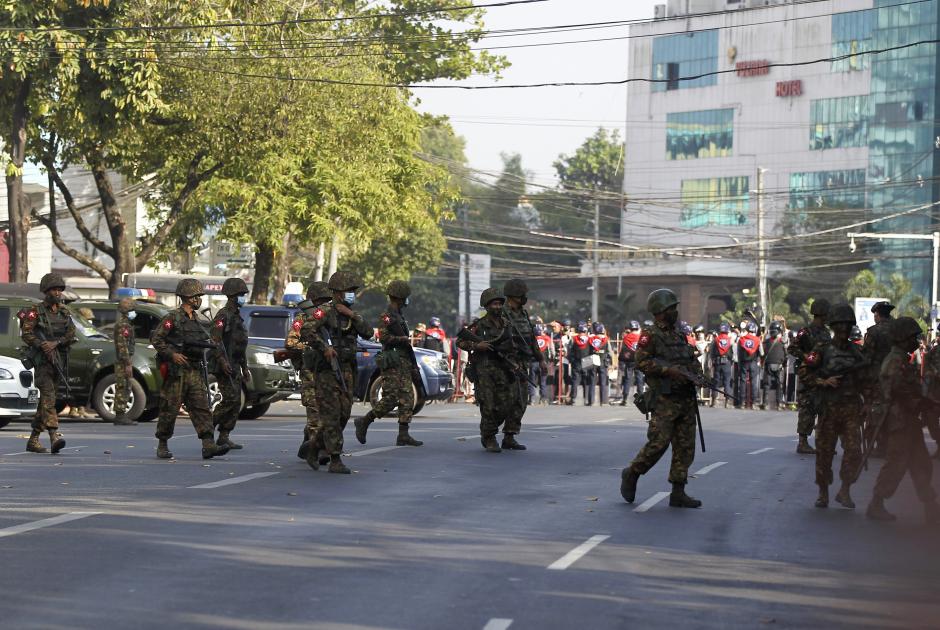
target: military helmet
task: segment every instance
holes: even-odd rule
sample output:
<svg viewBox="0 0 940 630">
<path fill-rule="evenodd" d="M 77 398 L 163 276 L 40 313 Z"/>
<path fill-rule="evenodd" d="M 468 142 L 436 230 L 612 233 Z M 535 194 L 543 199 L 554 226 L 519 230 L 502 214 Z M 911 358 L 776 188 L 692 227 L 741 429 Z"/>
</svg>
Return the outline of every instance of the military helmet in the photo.
<svg viewBox="0 0 940 630">
<path fill-rule="evenodd" d="M 175 292 L 177 296 L 187 298 L 204 295 L 204 290 L 201 282 L 194 278 L 184 278 L 178 282 L 177 287 Z"/>
<path fill-rule="evenodd" d="M 674 292 L 668 289 L 663 288 L 652 291 L 649 295 L 647 302 L 647 310 L 656 316 L 673 306 L 679 304 L 679 300 Z"/>
<path fill-rule="evenodd" d="M 357 289 L 361 284 L 358 278 L 351 272 L 340 270 L 342 271 L 337 271 L 330 276 L 328 283 L 328 288 L 332 291 L 344 291 Z"/>
<path fill-rule="evenodd" d="M 52 289 L 57 288 L 64 290 L 67 287 L 64 279 L 59 273 L 47 273 L 40 279 L 40 290 L 43 294 Z"/>
<path fill-rule="evenodd" d="M 851 329 L 849 337 L 850 341 L 858 341 L 864 338 L 860 329 L 857 325 L 853 325 Z"/>
<path fill-rule="evenodd" d="M 504 284 L 503 291 L 504 295 L 512 297 L 525 297 L 528 291 L 528 287 L 524 281 L 520 279 L 510 279 Z"/>
<path fill-rule="evenodd" d="M 878 313 L 882 315 L 887 316 L 895 309 L 894 305 L 887 301 L 879 301 L 873 305 L 870 309 L 872 313 Z"/>
<path fill-rule="evenodd" d="M 894 342 L 897 343 L 903 342 L 909 338 L 922 334 L 922 330 L 917 321 L 909 317 L 901 317 L 894 321 L 891 327 L 891 335 Z"/>
<path fill-rule="evenodd" d="M 136 304 L 135 300 L 129 297 L 125 297 L 119 301 L 118 306 L 119 312 L 123 313 L 127 313 L 135 309 Z"/>
<path fill-rule="evenodd" d="M 829 325 L 840 323 L 847 323 L 853 326 L 857 323 L 853 308 L 847 304 L 838 304 L 832 308 L 828 321 Z"/>
<path fill-rule="evenodd" d="M 225 279 L 222 288 L 222 294 L 228 296 L 234 296 L 248 293 L 248 289 L 247 285 L 243 279 L 235 277 Z"/>
<path fill-rule="evenodd" d="M 391 297 L 401 299 L 403 300 L 409 297 L 411 293 L 410 285 L 406 281 L 400 280 L 393 280 L 387 285 L 386 294 Z"/>
<path fill-rule="evenodd" d="M 774 334 L 782 332 L 782 324 L 778 321 L 772 321 L 769 325 L 769 331 Z"/>
<path fill-rule="evenodd" d="M 826 316 L 829 315 L 830 310 L 831 306 L 829 301 L 823 298 L 821 298 L 814 301 L 811 306 L 810 311 L 812 315 Z"/>
<path fill-rule="evenodd" d="M 495 300 L 505 300 L 505 297 L 503 293 L 499 288 L 491 287 L 482 292 L 480 296 L 480 306 L 485 308 L 490 303 Z"/>
<path fill-rule="evenodd" d="M 310 301 L 321 300 L 328 300 L 332 298 L 332 295 L 328 287 L 326 282 L 320 281 L 314 281 L 308 286 L 305 298 Z"/>
</svg>

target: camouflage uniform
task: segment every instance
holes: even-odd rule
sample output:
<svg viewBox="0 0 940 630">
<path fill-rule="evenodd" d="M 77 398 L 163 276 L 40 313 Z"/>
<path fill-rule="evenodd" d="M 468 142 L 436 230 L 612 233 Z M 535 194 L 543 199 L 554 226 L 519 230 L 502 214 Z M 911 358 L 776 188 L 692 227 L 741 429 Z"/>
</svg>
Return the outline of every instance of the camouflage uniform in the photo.
<svg viewBox="0 0 940 630">
<path fill-rule="evenodd" d="M 843 348 L 834 341 L 818 344 L 814 350 L 804 356 L 798 373 L 802 383 L 810 388 L 815 397 L 812 403 L 818 414 L 816 449 L 816 484 L 822 487 L 831 485 L 833 478 L 832 466 L 837 440 L 841 439 L 843 454 L 840 470 L 840 480 L 845 484 L 853 484 L 861 458 L 861 435 L 860 430 L 862 407 L 861 393 L 866 383 L 868 362 L 857 345 L 848 341 Z M 841 375 L 839 385 L 834 388 L 822 386 L 821 382 L 829 377 Z"/>
<path fill-rule="evenodd" d="M 372 409 L 372 415 L 376 418 L 382 418 L 398 406 L 398 424 L 407 426 L 412 418 L 415 402 L 414 398 L 413 375 L 415 367 L 411 357 L 410 339 L 408 335 L 409 328 L 402 314 L 390 304 L 382 315 L 379 330 L 379 338 L 382 344 L 381 356 L 376 358 L 381 370 L 383 396 Z"/>
<path fill-rule="evenodd" d="M 316 399 L 316 374 L 312 369 L 308 369 L 302 360 L 293 363 L 299 371 L 301 382 L 301 401 L 306 411 L 306 422 L 304 430 L 304 442 L 308 441 L 311 436 L 320 436 L 320 424 Z M 309 316 L 303 311 L 299 311 L 296 315 L 292 324 L 285 342 L 285 347 L 292 352 L 294 356 L 302 356 L 307 346 L 301 339 L 301 331 Z"/>
<path fill-rule="evenodd" d="M 520 433 L 522 426 L 522 419 L 527 408 L 528 398 L 528 369 L 531 363 L 543 361 L 542 354 L 535 337 L 528 312 L 523 308 L 513 309 L 507 303 L 503 308 L 509 325 L 509 333 L 511 337 L 511 348 L 508 354 L 513 364 L 521 366 L 518 372 L 523 380 L 524 388 L 513 387 L 513 392 L 519 391 L 519 400 L 514 402 L 510 409 L 510 414 L 506 419 L 503 433 L 514 435 Z"/>
<path fill-rule="evenodd" d="M 135 331 L 126 314 L 119 311 L 114 330 L 114 341 L 116 353 L 115 374 L 115 388 L 114 407 L 115 421 L 119 423 L 125 419 L 130 391 L 130 385 L 127 373 L 132 364 L 132 357 L 135 351 Z"/>
<path fill-rule="evenodd" d="M 831 341 L 831 335 L 826 327 L 813 324 L 798 331 L 795 342 L 790 344 L 787 350 L 789 354 L 795 358 L 795 364 L 798 369 L 806 354 L 810 352 L 819 344 Z M 815 426 L 818 413 L 812 386 L 800 380 L 797 394 L 798 416 L 798 422 L 797 431 L 800 436 L 808 436 L 812 434 Z"/>
<path fill-rule="evenodd" d="M 695 356 L 695 350 L 673 326 L 659 320 L 651 327 L 643 329 L 636 353 L 637 367 L 644 373 L 648 387 L 649 405 L 651 418 L 647 434 L 647 442 L 636 455 L 630 466 L 639 475 L 645 474 L 657 463 L 670 445 L 672 446 L 672 459 L 669 476 L 670 483 L 683 485 L 687 482 L 688 470 L 695 458 L 697 399 L 694 386 L 691 382 L 676 382 L 665 372 L 669 367 L 677 366 L 693 374 L 702 375 L 701 365 Z"/>
<path fill-rule="evenodd" d="M 158 440 L 165 441 L 173 437 L 175 423 L 181 404 L 185 404 L 197 436 L 204 441 L 213 439 L 213 427 L 207 392 L 200 366 L 203 359 L 202 349 L 185 347 L 184 340 L 205 341 L 207 335 L 195 318 L 189 316 L 181 306 L 166 315 L 151 335 L 151 342 L 158 354 L 161 361 L 167 365 L 167 373 L 160 395 L 159 415 L 155 434 Z M 183 353 L 190 362 L 186 365 L 177 365 L 172 362 L 173 353 Z"/>
<path fill-rule="evenodd" d="M 241 399 L 243 383 L 243 372 L 248 370 L 246 354 L 248 339 L 248 332 L 237 305 L 230 303 L 217 312 L 210 333 L 210 340 L 218 346 L 215 352 L 214 371 L 222 398 L 213 412 L 212 424 L 219 427 L 220 440 L 234 430 L 241 408 Z M 230 371 L 227 375 L 223 368 L 223 362 L 229 366 Z"/>
<path fill-rule="evenodd" d="M 930 437 L 940 446 L 940 342 L 935 342 L 926 354 L 924 361 L 924 381 L 930 403 L 923 411 Z M 940 449 L 939 447 L 936 456 L 940 458 Z"/>
<path fill-rule="evenodd" d="M 892 346 L 891 331 L 891 325 L 895 319 L 887 318 L 869 327 L 864 338 L 863 353 L 869 362 L 869 373 L 865 389 L 863 393 L 865 397 L 864 420 L 865 438 L 867 442 L 873 439 L 872 431 L 873 419 L 881 417 L 884 412 L 881 386 L 879 382 L 881 365 L 891 350 Z"/>
<path fill-rule="evenodd" d="M 25 311 L 21 324 L 21 338 L 29 350 L 31 358 L 35 366 L 35 382 L 40 395 L 37 411 L 31 424 L 36 439 L 42 431 L 54 432 L 59 426 L 56 409 L 57 385 L 60 379 L 57 369 L 39 348 L 44 341 L 58 341 L 57 359 L 65 374 L 68 375 L 68 347 L 75 342 L 75 327 L 68 307 L 59 303 L 54 311 L 52 306 L 44 301 Z"/>
</svg>

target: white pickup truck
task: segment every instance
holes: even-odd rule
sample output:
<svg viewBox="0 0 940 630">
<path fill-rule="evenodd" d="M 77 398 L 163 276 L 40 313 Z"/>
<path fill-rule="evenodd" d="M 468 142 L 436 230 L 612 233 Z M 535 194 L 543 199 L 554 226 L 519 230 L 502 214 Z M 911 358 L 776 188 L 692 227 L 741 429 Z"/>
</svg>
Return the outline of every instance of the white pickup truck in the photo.
<svg viewBox="0 0 940 630">
<path fill-rule="evenodd" d="M 25 369 L 19 359 L 4 356 L 0 356 L 0 428 L 12 422 L 35 414 L 38 404 L 38 391 L 35 387 L 33 371 Z"/>
</svg>

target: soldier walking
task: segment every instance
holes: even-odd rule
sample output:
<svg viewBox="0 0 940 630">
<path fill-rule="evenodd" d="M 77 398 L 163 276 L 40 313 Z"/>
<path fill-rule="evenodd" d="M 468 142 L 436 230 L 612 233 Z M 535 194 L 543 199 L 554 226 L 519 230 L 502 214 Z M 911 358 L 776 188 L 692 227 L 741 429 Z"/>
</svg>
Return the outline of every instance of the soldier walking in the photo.
<svg viewBox="0 0 940 630">
<path fill-rule="evenodd" d="M 647 308 L 656 317 L 654 326 L 644 329 L 638 345 L 637 366 L 644 372 L 649 390 L 647 396 L 650 418 L 647 440 L 630 465 L 622 471 L 621 494 L 628 503 L 634 503 L 638 478 L 649 471 L 660 459 L 671 444 L 672 458 L 669 476 L 672 488 L 668 505 L 674 507 L 699 508 L 702 502 L 685 494 L 689 466 L 694 462 L 696 421 L 698 412 L 695 387 L 686 375 L 702 375 L 701 367 L 695 356 L 694 349 L 676 328 L 679 300 L 670 289 L 658 289 L 649 294 Z"/>
<path fill-rule="evenodd" d="M 114 329 L 114 342 L 116 353 L 115 372 L 114 425 L 137 425 L 136 419 L 127 417 L 128 406 L 130 395 L 130 383 L 133 378 L 132 357 L 135 352 L 135 331 L 131 322 L 136 318 L 135 301 L 131 298 L 123 298 L 118 305 L 118 314 Z"/>
<path fill-rule="evenodd" d="M 162 362 L 161 371 L 165 375 L 160 397 L 160 408 L 155 435 L 158 440 L 157 458 L 170 460 L 173 456 L 168 447 L 168 440 L 172 438 L 181 404 L 185 404 L 196 433 L 202 444 L 202 458 L 207 459 L 226 454 L 229 450 L 229 446 L 216 444 L 213 439 L 212 417 L 209 406 L 209 394 L 206 382 L 208 368 L 205 363 L 204 350 L 211 345 L 206 332 L 197 320 L 197 314 L 202 302 L 204 291 L 201 283 L 192 277 L 179 280 L 175 293 L 180 299 L 180 306 L 166 315 L 151 335 L 151 342 Z"/>
<path fill-rule="evenodd" d="M 854 509 L 855 505 L 850 495 L 850 489 L 861 461 L 860 427 L 862 406 L 862 392 L 867 380 L 868 362 L 857 345 L 849 340 L 851 329 L 856 323 L 854 310 L 845 303 L 833 307 L 829 320 L 833 333 L 831 341 L 820 342 L 811 352 L 804 355 L 799 374 L 802 383 L 810 387 L 816 394 L 815 408 L 818 414 L 816 453 L 816 482 L 819 492 L 815 505 L 819 508 L 827 508 L 829 503 L 829 488 L 833 480 L 832 466 L 837 440 L 841 440 L 843 455 L 840 470 L 841 488 L 834 499 L 846 508 Z"/>
<path fill-rule="evenodd" d="M 892 329 L 893 345 L 880 370 L 882 397 L 886 412 L 882 431 L 886 439 L 886 460 L 879 472 L 866 514 L 871 520 L 892 521 L 897 518 L 885 509 L 884 501 L 892 497 L 905 475 L 909 473 L 918 497 L 924 505 L 927 524 L 940 524 L 940 514 L 934 490 L 931 484 L 932 466 L 923 435 L 923 423 L 920 412 L 924 402 L 916 368 L 909 360 L 910 353 L 917 349 L 921 332 L 919 324 L 912 318 L 902 317 L 897 319 Z"/>
<path fill-rule="evenodd" d="M 325 451 L 330 455 L 329 473 L 350 474 L 350 469 L 342 462 L 343 432 L 350 417 L 355 384 L 357 336 L 369 340 L 373 335 L 373 328 L 353 308 L 360 282 L 351 272 L 337 271 L 329 278 L 328 285 L 333 301 L 315 309 L 301 327 L 300 338 L 306 347 L 304 365 L 315 372 L 314 378 L 317 410 L 320 422 L 319 433 L 322 437 Z M 318 460 L 313 454 L 316 450 L 310 445 L 306 461 L 313 469 L 318 469 Z M 311 443 L 316 444 L 318 436 L 311 434 Z"/>
<path fill-rule="evenodd" d="M 796 370 L 801 365 L 805 355 L 812 351 L 817 344 L 831 341 L 831 336 L 826 326 L 826 321 L 830 308 L 830 303 L 824 299 L 813 300 L 810 311 L 814 318 L 810 325 L 801 329 L 797 334 L 794 343 L 790 343 L 787 350 L 790 355 L 794 357 Z M 818 413 L 814 398 L 814 393 L 811 386 L 800 379 L 798 385 L 797 393 L 798 421 L 797 428 L 799 439 L 796 453 L 816 455 L 816 450 L 809 443 L 808 438 L 813 433 Z"/>
<path fill-rule="evenodd" d="M 504 310 L 509 324 L 510 344 L 508 354 L 515 364 L 523 367 L 519 374 L 523 381 L 520 387 L 513 387 L 513 391 L 518 393 L 518 398 L 511 407 L 503 429 L 504 436 L 501 448 L 513 450 L 525 450 L 525 446 L 517 442 L 515 436 L 521 432 L 522 419 L 527 409 L 527 399 L 528 367 L 531 361 L 537 361 L 541 372 L 547 372 L 547 363 L 540 350 L 532 326 L 530 316 L 524 306 L 527 302 L 528 287 L 523 280 L 510 278 L 504 285 L 503 292 L 505 296 Z"/>
<path fill-rule="evenodd" d="M 891 327 L 895 320 L 890 313 L 896 308 L 887 301 L 880 301 L 873 305 L 871 309 L 875 323 L 866 330 L 863 345 L 863 352 L 870 362 L 869 380 L 865 391 L 864 428 L 865 441 L 870 442 L 874 441 L 873 457 L 883 457 L 886 450 L 882 439 L 875 440 L 873 429 L 873 419 L 883 416 L 882 388 L 880 382 L 880 369 L 884 360 L 890 352 L 893 345 L 891 331 Z"/>
<path fill-rule="evenodd" d="M 383 350 L 376 356 L 376 363 L 381 371 L 382 385 L 382 397 L 372 409 L 354 421 L 356 437 L 361 444 L 366 444 L 368 426 L 377 419 L 385 416 L 398 407 L 398 434 L 395 446 L 422 446 L 424 442 L 414 439 L 408 432 L 415 404 L 414 378 L 421 379 L 421 374 L 415 374 L 417 368 L 409 334 L 409 328 L 402 311 L 408 305 L 411 291 L 409 284 L 402 280 L 392 280 L 386 290 L 390 302 L 380 319 L 379 338 Z"/>
<path fill-rule="evenodd" d="M 25 311 L 21 324 L 21 338 L 25 345 L 23 356 L 34 365 L 36 387 L 40 395 L 37 410 L 31 423 L 32 431 L 26 447 L 27 452 L 46 453 L 47 449 L 40 444 L 39 437 L 44 430 L 49 433 L 52 454 L 60 452 L 67 444 L 58 431 L 59 426 L 56 408 L 57 384 L 60 378 L 68 378 L 68 358 L 69 346 L 75 342 L 75 327 L 69 309 L 62 302 L 62 293 L 65 289 L 64 279 L 60 274 L 50 273 L 41 277 L 40 290 L 44 295 L 43 301 Z"/>
<path fill-rule="evenodd" d="M 242 278 L 227 278 L 223 284 L 222 293 L 228 298 L 225 306 L 219 310 L 213 321 L 210 334 L 211 341 L 216 345 L 214 360 L 215 374 L 222 398 L 213 411 L 213 425 L 219 428 L 217 444 L 235 450 L 244 448 L 230 439 L 230 433 L 234 430 L 241 408 L 243 383 L 251 382 L 251 375 L 247 363 L 246 353 L 248 341 L 248 331 L 239 310 L 247 301 L 248 287 Z"/>
</svg>

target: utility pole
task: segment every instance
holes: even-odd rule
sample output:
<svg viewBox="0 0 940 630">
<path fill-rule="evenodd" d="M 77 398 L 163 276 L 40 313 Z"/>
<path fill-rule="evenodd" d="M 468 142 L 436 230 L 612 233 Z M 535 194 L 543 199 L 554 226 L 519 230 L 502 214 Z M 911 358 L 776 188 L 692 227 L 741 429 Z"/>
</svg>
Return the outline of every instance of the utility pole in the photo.
<svg viewBox="0 0 940 630">
<path fill-rule="evenodd" d="M 594 248 L 593 257 L 592 280 L 592 321 L 596 322 L 599 318 L 599 301 L 600 297 L 599 278 L 599 238 L 600 232 L 599 228 L 600 218 L 600 204 L 597 190 L 595 190 L 594 211 L 594 240 L 593 244 Z"/>
<path fill-rule="evenodd" d="M 325 261 L 325 243 L 321 241 L 318 246 L 315 271 L 315 281 L 323 281 Z"/>
<path fill-rule="evenodd" d="M 767 276 L 767 268 L 765 234 L 764 191 L 764 175 L 766 169 L 758 167 L 757 172 L 757 238 L 758 242 L 757 263 L 757 279 L 759 302 L 761 313 L 761 325 L 766 329 L 768 322 L 768 314 L 769 302 Z"/>
<path fill-rule="evenodd" d="M 473 316 L 473 312 L 471 308 L 470 281 L 470 254 L 460 254 L 462 262 L 461 271 L 463 275 L 464 285 L 464 292 L 461 298 L 463 301 L 466 320 L 463 322 L 458 322 L 458 325 L 469 324 Z M 461 207 L 461 214 L 463 231 L 465 239 L 469 239 L 469 232 L 468 217 L 469 207 L 467 203 L 463 203 Z"/>
<path fill-rule="evenodd" d="M 332 239 L 329 262 L 328 274 L 331 276 L 337 271 L 340 244 L 338 230 L 333 235 Z"/>
</svg>

